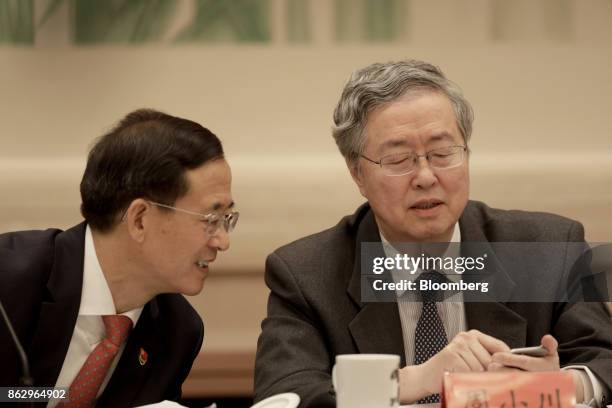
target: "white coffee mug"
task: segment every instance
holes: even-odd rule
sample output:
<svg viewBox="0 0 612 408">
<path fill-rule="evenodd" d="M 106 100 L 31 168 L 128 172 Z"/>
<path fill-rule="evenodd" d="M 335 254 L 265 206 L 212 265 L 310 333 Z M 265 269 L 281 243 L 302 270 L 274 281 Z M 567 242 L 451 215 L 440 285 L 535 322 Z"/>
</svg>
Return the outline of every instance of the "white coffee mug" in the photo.
<svg viewBox="0 0 612 408">
<path fill-rule="evenodd" d="M 336 356 L 336 363 L 332 370 L 332 381 L 336 394 L 337 408 L 368 408 L 399 407 L 399 391 L 398 374 L 400 359 L 399 355 L 381 354 L 346 354 Z"/>
</svg>

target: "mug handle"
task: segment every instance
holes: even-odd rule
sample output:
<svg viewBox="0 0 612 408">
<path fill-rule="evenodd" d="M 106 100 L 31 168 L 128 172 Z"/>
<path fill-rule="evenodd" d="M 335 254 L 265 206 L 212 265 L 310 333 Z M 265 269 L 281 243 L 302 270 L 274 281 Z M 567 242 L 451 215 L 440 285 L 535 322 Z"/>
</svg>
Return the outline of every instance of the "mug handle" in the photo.
<svg viewBox="0 0 612 408">
<path fill-rule="evenodd" d="M 390 379 L 393 381 L 391 382 L 392 388 L 391 393 L 395 395 L 390 399 L 390 407 L 398 407 L 399 405 L 399 368 L 395 368 L 391 374 Z"/>
</svg>

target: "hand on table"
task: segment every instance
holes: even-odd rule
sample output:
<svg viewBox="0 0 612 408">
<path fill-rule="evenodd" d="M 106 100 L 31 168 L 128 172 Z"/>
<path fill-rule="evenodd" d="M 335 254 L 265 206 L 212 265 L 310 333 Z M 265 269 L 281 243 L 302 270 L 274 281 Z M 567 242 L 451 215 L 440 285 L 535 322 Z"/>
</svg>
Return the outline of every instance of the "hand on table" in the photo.
<svg viewBox="0 0 612 408">
<path fill-rule="evenodd" d="M 408 366 L 400 370 L 400 401 L 405 402 L 413 402 L 427 395 L 439 393 L 444 372 L 481 372 L 486 371 L 488 366 L 492 363 L 492 354 L 509 352 L 510 348 L 502 341 L 477 330 L 471 330 L 457 334 L 444 349 L 424 363 L 416 366 Z"/>
<path fill-rule="evenodd" d="M 541 345 L 548 350 L 548 354 L 543 357 L 534 357 L 523 355 L 513 354 L 508 351 L 495 353 L 492 358 L 492 362 L 487 367 L 487 371 L 506 371 L 511 370 L 534 371 L 555 371 L 560 369 L 559 358 L 557 351 L 558 344 L 555 338 L 550 335 L 544 335 L 541 340 Z"/>
<path fill-rule="evenodd" d="M 558 343 L 554 337 L 547 334 L 541 338 L 541 345 L 548 350 L 548 354 L 543 357 L 534 357 L 523 355 L 517 355 L 507 352 L 495 353 L 492 358 L 492 362 L 487 367 L 487 371 L 556 371 L 560 370 L 559 356 L 557 351 Z M 583 401 L 584 397 L 584 390 L 582 382 L 576 370 L 570 369 L 569 371 L 572 375 L 575 388 L 577 401 Z"/>
</svg>

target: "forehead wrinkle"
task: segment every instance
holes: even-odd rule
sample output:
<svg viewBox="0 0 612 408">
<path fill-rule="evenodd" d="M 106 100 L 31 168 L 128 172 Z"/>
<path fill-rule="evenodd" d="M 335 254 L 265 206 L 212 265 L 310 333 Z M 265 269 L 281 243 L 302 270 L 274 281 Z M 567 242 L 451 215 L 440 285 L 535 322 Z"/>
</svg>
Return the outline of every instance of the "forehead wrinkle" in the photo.
<svg viewBox="0 0 612 408">
<path fill-rule="evenodd" d="M 397 147 L 405 147 L 413 145 L 408 141 L 406 137 L 396 137 L 383 142 L 379 147 L 379 152 L 382 152 L 387 149 Z M 434 134 L 433 136 L 425 137 L 423 141 L 425 144 L 435 142 L 442 141 L 446 141 L 455 142 L 452 134 L 447 131 L 442 131 Z"/>
<path fill-rule="evenodd" d="M 452 134 L 447 131 L 442 131 L 437 133 L 436 133 L 428 138 L 427 137 L 427 142 L 434 142 L 447 140 L 452 141 L 454 141 Z"/>
<path fill-rule="evenodd" d="M 381 144 L 380 148 L 382 149 L 390 147 L 401 147 L 409 145 L 409 144 L 406 139 L 406 138 L 401 137 L 403 138 L 395 138 L 387 140 Z"/>
</svg>

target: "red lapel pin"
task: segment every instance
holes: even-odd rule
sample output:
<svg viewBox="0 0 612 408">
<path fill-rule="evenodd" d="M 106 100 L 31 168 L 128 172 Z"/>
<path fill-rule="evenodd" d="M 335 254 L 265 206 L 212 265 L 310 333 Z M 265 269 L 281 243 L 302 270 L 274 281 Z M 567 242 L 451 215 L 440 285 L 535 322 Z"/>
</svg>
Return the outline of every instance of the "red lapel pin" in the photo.
<svg viewBox="0 0 612 408">
<path fill-rule="evenodd" d="M 140 351 L 138 359 L 141 366 L 143 366 L 147 363 L 148 359 L 148 353 L 142 348 L 140 348 Z"/>
</svg>

